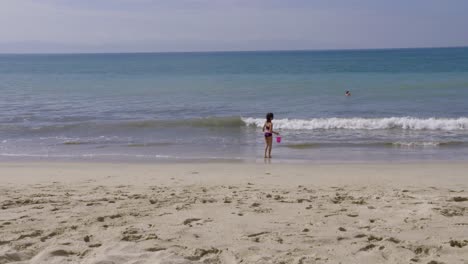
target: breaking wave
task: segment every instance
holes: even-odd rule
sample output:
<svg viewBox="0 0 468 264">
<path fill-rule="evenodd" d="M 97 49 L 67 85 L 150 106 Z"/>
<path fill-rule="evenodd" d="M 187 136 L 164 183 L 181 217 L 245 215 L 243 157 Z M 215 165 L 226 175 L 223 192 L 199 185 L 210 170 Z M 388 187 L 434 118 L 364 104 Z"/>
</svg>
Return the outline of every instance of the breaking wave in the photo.
<svg viewBox="0 0 468 264">
<path fill-rule="evenodd" d="M 442 130 L 447 131 L 464 130 L 468 130 L 468 117 L 454 118 L 426 118 L 426 119 L 410 117 L 390 117 L 386 118 L 324 118 L 302 119 L 274 119 L 274 125 L 276 129 L 305 130 L 316 130 L 341 129 L 364 130 L 383 130 L 392 129 L 415 130 Z M 241 118 L 245 123 L 250 126 L 262 127 L 265 121 L 263 118 L 248 118 Z"/>
<path fill-rule="evenodd" d="M 22 132 L 43 133 L 50 133 L 72 131 L 98 131 L 102 133 L 108 132 L 121 131 L 178 127 L 236 128 L 247 126 L 262 127 L 265 121 L 263 118 L 219 117 L 208 117 L 206 118 L 199 118 L 172 120 L 141 120 L 103 121 L 68 123 L 30 124 L 0 124 L 0 131 L 20 133 Z M 414 130 L 466 131 L 468 131 L 468 117 L 452 118 L 431 118 L 399 117 L 377 118 L 357 118 L 323 118 L 301 119 L 274 119 L 275 129 L 303 130 L 326 130 L 337 129 L 360 130 L 386 130 L 391 129 Z"/>
<path fill-rule="evenodd" d="M 439 141 L 415 142 L 405 142 L 400 141 L 396 142 L 370 142 L 348 143 L 337 143 L 327 142 L 323 143 L 319 142 L 313 142 L 290 144 L 283 145 L 288 148 L 295 149 L 308 149 L 326 147 L 406 147 L 410 148 L 429 147 L 460 147 L 467 146 L 468 144 L 467 142 L 459 141 L 445 141 L 437 142 Z"/>
</svg>

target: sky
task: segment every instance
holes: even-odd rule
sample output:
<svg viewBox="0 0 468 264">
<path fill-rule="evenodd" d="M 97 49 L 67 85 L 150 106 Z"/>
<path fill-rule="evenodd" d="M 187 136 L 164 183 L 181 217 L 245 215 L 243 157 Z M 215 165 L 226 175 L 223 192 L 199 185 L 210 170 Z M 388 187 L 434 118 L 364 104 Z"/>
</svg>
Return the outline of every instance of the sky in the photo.
<svg viewBox="0 0 468 264">
<path fill-rule="evenodd" d="M 464 0 L 194 0 L 0 0 L 0 53 L 70 53 L 93 52 L 135 52 L 281 50 L 395 48 L 463 46 L 468 46 L 468 1 Z"/>
</svg>

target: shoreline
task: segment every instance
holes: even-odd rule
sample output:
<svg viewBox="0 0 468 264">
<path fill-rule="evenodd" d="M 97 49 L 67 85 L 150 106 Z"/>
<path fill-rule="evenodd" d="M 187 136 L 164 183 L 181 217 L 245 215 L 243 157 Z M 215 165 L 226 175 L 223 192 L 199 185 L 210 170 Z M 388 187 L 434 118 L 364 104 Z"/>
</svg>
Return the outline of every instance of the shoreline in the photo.
<svg viewBox="0 0 468 264">
<path fill-rule="evenodd" d="M 451 163 L 309 164 L 217 163 L 169 163 L 161 164 L 58 162 L 0 162 L 0 263 L 33 264 L 54 263 L 113 264 L 140 263 L 336 263 L 465 263 L 468 258 L 468 193 L 468 164 L 464 162 Z"/>
<path fill-rule="evenodd" d="M 29 164 L 41 163 L 52 164 L 64 164 L 68 163 L 73 164 L 130 164 L 153 165 L 176 164 L 220 164 L 224 163 L 229 164 L 261 164 L 306 165 L 360 165 L 364 165 L 369 164 L 373 165 L 386 164 L 460 164 L 467 163 L 468 159 L 463 157 L 457 158 L 406 158 L 402 157 L 398 158 L 380 159 L 366 159 L 366 158 L 346 160 L 347 159 L 323 159 L 319 157 L 315 159 L 305 158 L 282 158 L 277 155 L 270 159 L 266 159 L 260 156 L 254 157 L 219 157 L 207 158 L 208 157 L 195 158 L 169 157 L 149 159 L 151 158 L 122 158 L 114 159 L 98 157 L 41 157 L 9 156 L 4 156 L 0 158 L 0 165 L 5 164 L 12 164 L 16 163 Z"/>
</svg>

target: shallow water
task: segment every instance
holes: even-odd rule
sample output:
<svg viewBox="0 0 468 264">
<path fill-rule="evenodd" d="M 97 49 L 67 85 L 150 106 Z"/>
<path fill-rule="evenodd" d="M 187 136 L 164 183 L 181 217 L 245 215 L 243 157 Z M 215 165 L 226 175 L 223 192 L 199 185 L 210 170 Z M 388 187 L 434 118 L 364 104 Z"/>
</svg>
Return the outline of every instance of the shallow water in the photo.
<svg viewBox="0 0 468 264">
<path fill-rule="evenodd" d="M 274 127 L 282 133 L 283 142 L 274 146 L 274 154 L 278 159 L 315 161 L 394 160 L 467 160 L 468 154 L 468 48 L 425 49 L 329 51 L 184 53 L 47 55 L 0 55 L 0 158 L 54 158 L 100 160 L 140 160 L 217 159 L 251 160 L 262 156 L 263 138 L 261 130 L 266 112 L 275 112 Z M 344 97 L 345 90 L 351 90 L 352 97 Z"/>
</svg>

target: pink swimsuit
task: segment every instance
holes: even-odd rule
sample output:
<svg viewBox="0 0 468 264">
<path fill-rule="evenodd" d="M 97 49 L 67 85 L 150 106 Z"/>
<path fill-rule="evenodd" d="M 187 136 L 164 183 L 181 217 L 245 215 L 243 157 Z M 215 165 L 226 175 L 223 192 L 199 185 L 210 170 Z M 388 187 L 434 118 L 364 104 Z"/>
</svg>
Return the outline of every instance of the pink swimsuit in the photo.
<svg viewBox="0 0 468 264">
<path fill-rule="evenodd" d="M 271 124 L 267 124 L 266 126 L 265 124 L 265 131 L 264 136 L 267 137 L 271 137 L 272 135 L 272 133 L 270 127 Z"/>
</svg>

